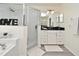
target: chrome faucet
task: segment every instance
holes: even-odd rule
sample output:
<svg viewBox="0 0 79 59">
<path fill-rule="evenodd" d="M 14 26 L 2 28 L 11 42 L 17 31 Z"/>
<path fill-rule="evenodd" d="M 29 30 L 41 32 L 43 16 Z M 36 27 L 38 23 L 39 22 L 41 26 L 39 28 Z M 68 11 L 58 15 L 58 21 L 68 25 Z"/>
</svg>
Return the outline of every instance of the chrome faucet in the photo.
<svg viewBox="0 0 79 59">
<path fill-rule="evenodd" d="M 4 44 L 0 44 L 0 45 L 2 48 L 2 50 L 6 49 L 6 45 Z"/>
</svg>

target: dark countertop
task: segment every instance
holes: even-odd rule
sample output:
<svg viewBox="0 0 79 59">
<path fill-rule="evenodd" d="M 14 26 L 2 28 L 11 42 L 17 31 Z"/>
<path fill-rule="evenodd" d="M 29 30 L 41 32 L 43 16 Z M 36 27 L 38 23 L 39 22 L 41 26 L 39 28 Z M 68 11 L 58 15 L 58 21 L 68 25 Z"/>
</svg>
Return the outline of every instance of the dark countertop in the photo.
<svg viewBox="0 0 79 59">
<path fill-rule="evenodd" d="M 41 26 L 41 30 L 59 30 L 64 31 L 66 29 L 63 27 L 57 27 L 59 26 L 53 27 Z"/>
</svg>

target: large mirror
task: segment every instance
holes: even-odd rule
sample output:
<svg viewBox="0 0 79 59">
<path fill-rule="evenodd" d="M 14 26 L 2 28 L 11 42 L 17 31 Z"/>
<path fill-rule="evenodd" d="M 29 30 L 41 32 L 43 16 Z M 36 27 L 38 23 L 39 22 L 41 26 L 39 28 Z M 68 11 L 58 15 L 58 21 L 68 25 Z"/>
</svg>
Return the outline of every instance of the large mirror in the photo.
<svg viewBox="0 0 79 59">
<path fill-rule="evenodd" d="M 58 24 L 59 23 L 63 23 L 64 22 L 64 18 L 63 20 L 64 16 L 62 12 L 61 15 L 60 13 L 57 17 L 56 15 L 57 19 Z"/>
<path fill-rule="evenodd" d="M 43 25 L 51 27 L 60 26 L 60 24 L 64 23 L 64 21 L 63 17 L 64 17 L 63 13 L 56 12 L 51 10 L 46 11 L 48 12 L 41 12 L 41 20 L 40 21 L 41 25 Z"/>
</svg>

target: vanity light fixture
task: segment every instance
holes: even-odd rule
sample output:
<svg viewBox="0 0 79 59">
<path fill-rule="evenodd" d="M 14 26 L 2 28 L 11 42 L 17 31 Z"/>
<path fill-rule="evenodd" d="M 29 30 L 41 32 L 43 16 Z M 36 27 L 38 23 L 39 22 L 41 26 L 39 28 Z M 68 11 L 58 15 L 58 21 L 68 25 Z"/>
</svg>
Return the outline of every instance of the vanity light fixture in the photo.
<svg viewBox="0 0 79 59">
<path fill-rule="evenodd" d="M 48 10 L 47 12 L 47 16 L 48 15 L 54 14 L 54 10 Z"/>
<path fill-rule="evenodd" d="M 47 12 L 43 12 L 41 13 L 41 17 L 49 16 L 53 14 L 54 14 L 54 10 L 48 10 Z"/>
<path fill-rule="evenodd" d="M 43 12 L 41 13 L 41 17 L 43 17 L 47 16 L 47 14 Z"/>
</svg>

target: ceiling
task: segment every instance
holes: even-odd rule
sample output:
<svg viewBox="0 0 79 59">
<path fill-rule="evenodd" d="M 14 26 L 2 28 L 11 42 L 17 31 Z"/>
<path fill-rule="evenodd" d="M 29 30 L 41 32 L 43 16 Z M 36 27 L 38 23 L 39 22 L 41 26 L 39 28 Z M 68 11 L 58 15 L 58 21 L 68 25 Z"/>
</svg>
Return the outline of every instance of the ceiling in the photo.
<svg viewBox="0 0 79 59">
<path fill-rule="evenodd" d="M 25 4 L 27 5 L 37 9 L 41 11 L 45 11 L 50 10 L 60 11 L 62 8 L 62 3 L 27 3 L 29 4 Z"/>
<path fill-rule="evenodd" d="M 42 6 L 51 6 L 54 5 L 52 6 L 56 5 L 54 6 L 58 5 L 62 5 L 62 3 L 27 3 L 27 5 L 30 5 L 35 6 L 33 5 Z"/>
</svg>

